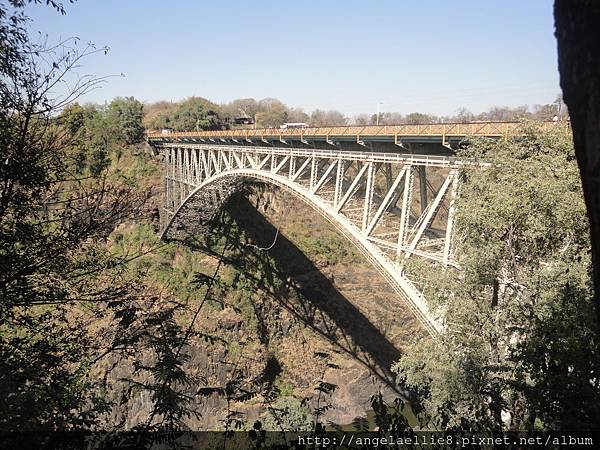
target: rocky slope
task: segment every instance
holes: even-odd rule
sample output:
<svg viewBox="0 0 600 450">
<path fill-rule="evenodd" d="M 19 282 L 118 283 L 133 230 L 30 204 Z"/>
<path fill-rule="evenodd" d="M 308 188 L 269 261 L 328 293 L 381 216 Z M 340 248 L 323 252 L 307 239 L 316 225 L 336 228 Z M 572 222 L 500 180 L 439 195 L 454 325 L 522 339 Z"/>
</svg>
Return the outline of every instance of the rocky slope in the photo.
<svg viewBox="0 0 600 450">
<path fill-rule="evenodd" d="M 424 335 L 418 324 L 385 282 L 327 222 L 304 204 L 284 192 L 267 191 L 247 199 L 235 198 L 227 205 L 227 211 L 210 230 L 204 230 L 194 243 L 173 242 L 136 260 L 132 270 L 139 272 L 143 269 L 145 289 L 158 295 L 165 305 L 175 302 L 183 304 L 174 317 L 185 330 L 205 295 L 206 288 L 195 283 L 199 273 L 211 277 L 218 265 L 218 281 L 201 309 L 183 353 L 187 357 L 183 367 L 192 381 L 175 387 L 188 398 L 184 406 L 194 413 L 183 419 L 189 428 L 199 430 L 251 425 L 255 419 L 263 420 L 287 399 L 296 398 L 295 408 L 300 409 L 313 421 L 316 408 L 324 408 L 320 421 L 346 424 L 366 415 L 370 397 L 380 391 L 389 399 L 402 394 L 389 370 L 392 363 L 400 357 L 404 342 Z M 117 403 L 106 416 L 107 422 L 131 428 L 146 421 L 153 405 L 151 384 L 156 377 L 151 370 L 141 370 L 133 363 L 137 359 L 150 368 L 157 360 L 156 351 L 150 346 L 124 356 L 115 355 L 100 362 L 96 370 L 106 378 L 110 399 Z M 146 224 L 128 224 L 116 230 L 112 246 L 119 251 L 145 248 L 156 236 Z M 219 251 L 229 234 L 229 240 L 223 263 L 219 266 Z M 126 395 L 133 385 L 137 385 L 133 395 Z M 333 386 L 324 391 L 317 386 Z"/>
</svg>

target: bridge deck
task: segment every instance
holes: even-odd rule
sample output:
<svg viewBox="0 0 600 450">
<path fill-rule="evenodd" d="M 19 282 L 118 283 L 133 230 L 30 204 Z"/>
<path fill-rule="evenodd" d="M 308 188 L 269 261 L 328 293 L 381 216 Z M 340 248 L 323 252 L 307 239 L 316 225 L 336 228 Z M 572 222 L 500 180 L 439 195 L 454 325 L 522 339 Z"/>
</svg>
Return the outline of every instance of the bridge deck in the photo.
<svg viewBox="0 0 600 450">
<path fill-rule="evenodd" d="M 170 132 L 150 131 L 147 135 L 149 141 L 160 142 L 176 141 L 183 142 L 190 141 L 233 142 L 244 141 L 248 142 L 263 141 L 299 141 L 352 142 L 360 143 L 366 140 L 376 142 L 390 142 L 399 143 L 400 140 L 418 142 L 440 142 L 444 143 L 450 140 L 460 140 L 470 136 L 497 138 L 507 137 L 517 132 L 520 124 L 516 122 L 475 122 L 471 123 L 445 123 L 410 125 L 353 126 L 306 128 L 234 129 L 230 130 Z M 546 122 L 541 126 L 549 128 L 568 125 Z"/>
</svg>

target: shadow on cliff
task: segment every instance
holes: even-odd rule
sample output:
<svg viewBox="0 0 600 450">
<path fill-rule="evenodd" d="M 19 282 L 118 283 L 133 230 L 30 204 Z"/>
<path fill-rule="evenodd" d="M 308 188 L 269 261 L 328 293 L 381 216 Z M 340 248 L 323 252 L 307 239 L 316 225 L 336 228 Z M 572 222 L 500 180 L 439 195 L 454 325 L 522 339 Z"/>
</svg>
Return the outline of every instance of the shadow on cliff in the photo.
<svg viewBox="0 0 600 450">
<path fill-rule="evenodd" d="M 238 231 L 243 230 L 252 243 L 243 242 L 238 236 L 228 241 L 239 255 L 246 255 L 251 251 L 260 264 L 260 277 L 253 278 L 257 288 L 269 293 L 274 301 L 278 302 L 296 317 L 339 349 L 367 367 L 371 373 L 406 400 L 407 394 L 397 386 L 394 375 L 390 370 L 391 365 L 401 357 L 400 352 L 347 298 L 338 291 L 330 279 L 323 274 L 303 252 L 281 233 L 244 197 L 234 196 L 225 208 L 234 222 Z M 233 265 L 247 275 L 256 271 L 257 267 L 248 267 L 249 260 L 243 257 L 228 257 L 225 263 Z M 285 285 L 275 291 L 271 287 L 275 285 L 276 279 L 286 280 Z M 198 242 L 187 242 L 188 245 L 197 246 Z M 303 278 L 309 278 L 310 282 L 299 282 Z M 271 246 L 268 250 L 257 250 L 257 247 L 265 248 Z M 203 251 L 210 251 L 207 247 L 202 247 Z M 279 235 L 273 244 L 273 237 Z M 215 224 L 217 228 L 223 225 Z"/>
</svg>

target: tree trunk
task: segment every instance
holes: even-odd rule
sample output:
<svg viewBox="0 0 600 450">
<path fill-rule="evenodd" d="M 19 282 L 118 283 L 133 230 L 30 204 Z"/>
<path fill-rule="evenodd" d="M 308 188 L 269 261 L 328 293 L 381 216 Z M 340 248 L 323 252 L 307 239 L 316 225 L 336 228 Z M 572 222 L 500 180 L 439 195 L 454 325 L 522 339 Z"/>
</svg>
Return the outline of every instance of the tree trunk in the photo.
<svg viewBox="0 0 600 450">
<path fill-rule="evenodd" d="M 564 100 L 568 107 L 573 133 L 575 150 L 580 172 L 590 225 L 592 250 L 594 297 L 598 322 L 600 326 L 600 0 L 555 0 L 554 9 L 560 79 Z"/>
</svg>

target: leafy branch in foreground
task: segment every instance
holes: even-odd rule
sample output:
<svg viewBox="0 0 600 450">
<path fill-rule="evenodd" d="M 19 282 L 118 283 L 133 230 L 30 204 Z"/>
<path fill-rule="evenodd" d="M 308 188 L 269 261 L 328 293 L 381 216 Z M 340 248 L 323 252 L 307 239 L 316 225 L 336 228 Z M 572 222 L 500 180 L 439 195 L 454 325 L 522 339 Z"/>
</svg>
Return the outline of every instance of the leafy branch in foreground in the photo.
<svg viewBox="0 0 600 450">
<path fill-rule="evenodd" d="M 0 34 L 3 38 L 0 65 L 0 351 L 2 355 L 0 377 L 0 429 L 5 430 L 51 430 L 93 426 L 107 406 L 97 394 L 89 372 L 95 356 L 94 312 L 91 306 L 126 297 L 129 288 L 122 278 L 122 260 L 112 257 L 102 245 L 117 224 L 140 215 L 146 197 L 124 187 L 113 186 L 108 181 L 106 172 L 110 146 L 97 146 L 96 156 L 78 165 L 73 164 L 78 137 L 57 119 L 60 109 L 78 97 L 102 84 L 105 79 L 92 76 L 77 77 L 74 72 L 84 59 L 104 50 L 89 45 L 79 50 L 74 39 L 50 45 L 43 39 L 36 44 L 29 40 L 23 8 L 28 1 L 11 1 L 9 6 L 0 4 Z M 46 2 L 61 11 L 60 3 Z"/>
</svg>

